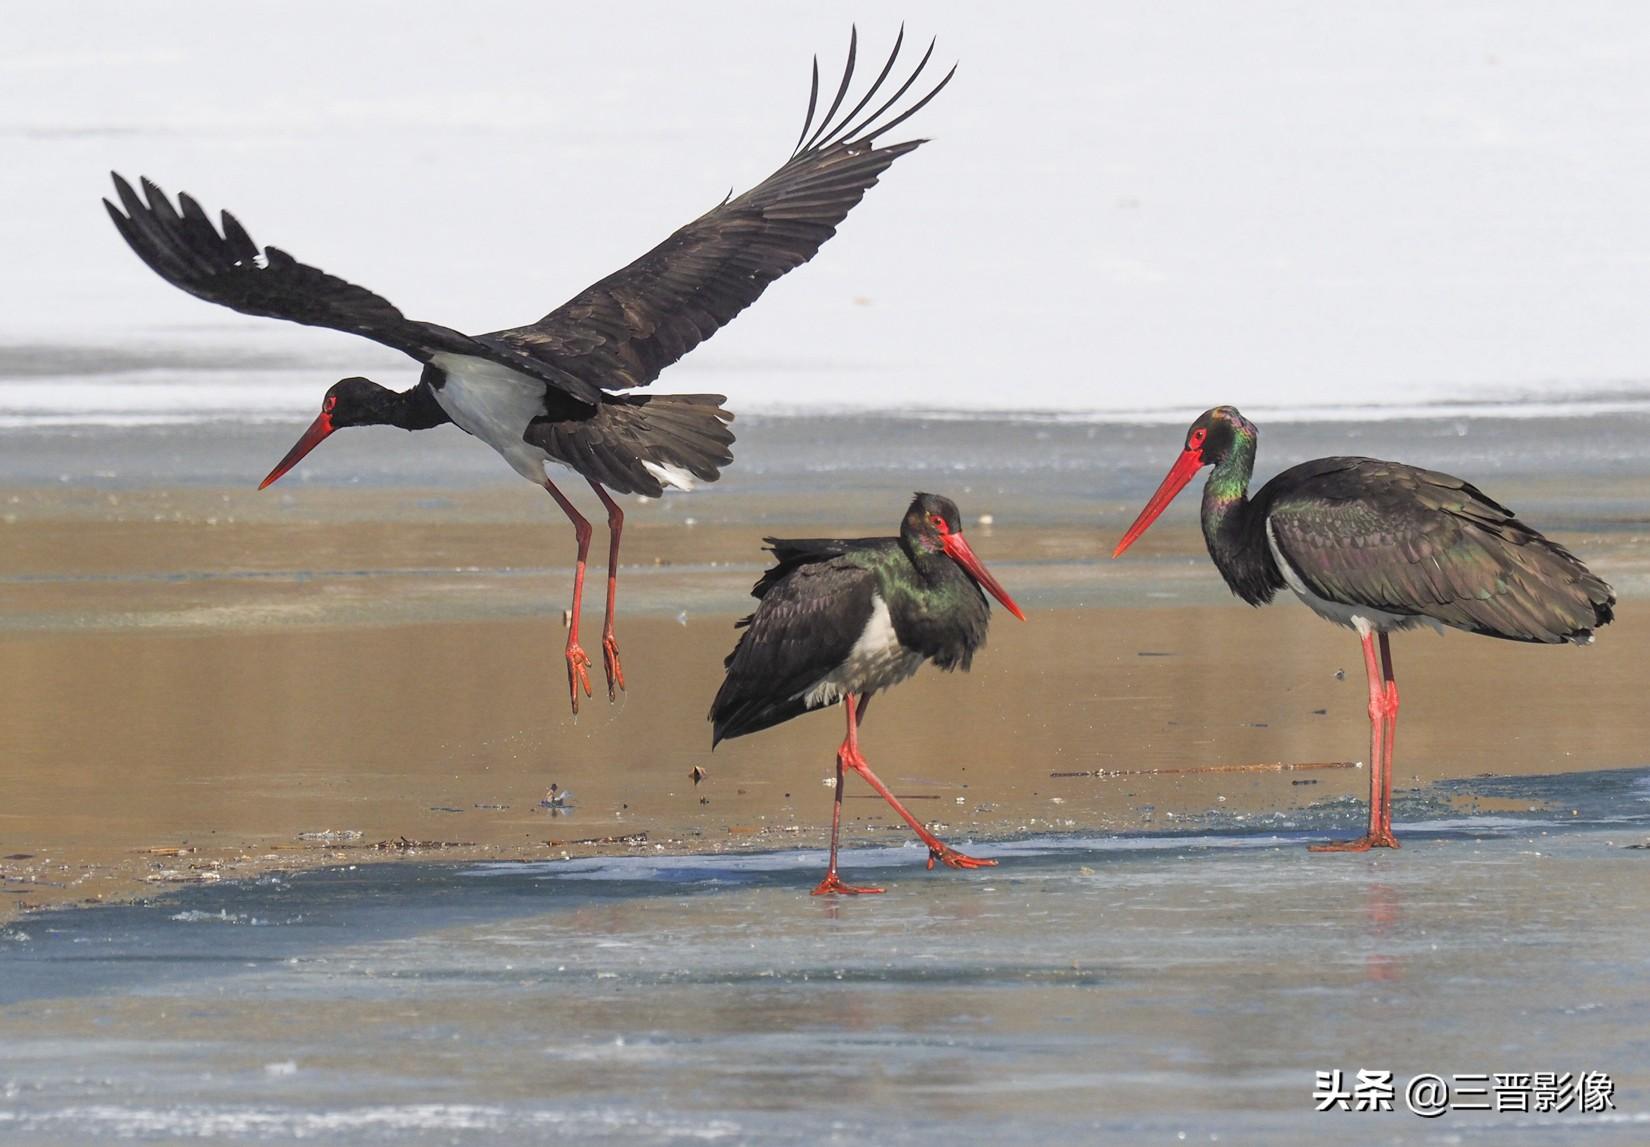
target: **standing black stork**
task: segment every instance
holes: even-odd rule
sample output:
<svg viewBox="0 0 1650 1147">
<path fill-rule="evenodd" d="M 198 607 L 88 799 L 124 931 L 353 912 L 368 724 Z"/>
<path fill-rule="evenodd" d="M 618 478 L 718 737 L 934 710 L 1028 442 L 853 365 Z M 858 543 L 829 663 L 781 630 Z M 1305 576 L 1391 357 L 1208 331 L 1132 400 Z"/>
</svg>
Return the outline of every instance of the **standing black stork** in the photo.
<svg viewBox="0 0 1650 1147">
<path fill-rule="evenodd" d="M 605 508 L 610 531 L 607 602 L 602 642 L 610 702 L 625 687 L 613 627 L 618 552 L 624 515 L 607 490 L 658 497 L 666 484 L 683 489 L 717 479 L 733 441 L 723 395 L 617 395 L 609 392 L 644 386 L 732 319 L 779 277 L 809 260 L 890 164 L 925 141 L 917 139 L 877 148 L 874 141 L 920 110 L 949 82 L 956 68 L 903 110 L 894 110 L 930 62 L 934 44 L 893 94 L 862 116 L 894 69 L 903 41 L 903 29 L 885 66 L 851 111 L 839 116 L 854 73 L 858 30 L 852 35 L 844 74 L 829 109 L 814 129 L 819 92 L 817 56 L 805 125 L 791 158 L 758 186 L 711 209 L 645 254 L 530 325 L 474 336 L 406 317 L 387 300 L 268 246 L 260 252 L 236 218 L 223 211 L 221 234 L 191 195 L 180 194 L 177 206 L 146 178 L 142 200 L 118 173 L 113 178 L 123 210 L 104 202 L 127 244 L 161 277 L 193 295 L 242 312 L 355 333 L 402 351 L 424 365 L 418 385 L 399 393 L 360 377 L 345 378 L 327 390 L 319 416 L 259 487 L 268 487 L 336 429 L 388 424 L 412 431 L 451 422 L 495 448 L 518 473 L 547 490 L 575 526 L 577 558 L 566 655 L 572 710 L 578 712 L 580 687 L 590 696 L 589 659 L 577 637 L 591 525 L 547 476 L 545 464 L 553 460 L 584 476 Z"/>
<path fill-rule="evenodd" d="M 845 771 L 852 768 L 880 794 L 929 848 L 928 868 L 938 859 L 953 868 L 978 868 L 997 862 L 968 856 L 948 846 L 926 829 L 871 770 L 858 748 L 858 727 L 873 694 L 905 680 L 929 659 L 944 670 L 969 669 L 973 655 L 985 642 L 990 612 L 982 587 L 1021 621 L 1024 614 L 973 553 L 964 538 L 957 506 L 945 497 L 919 492 L 906 512 L 897 538 L 765 540 L 778 561 L 752 587 L 760 606 L 736 625 L 746 629 L 725 662 L 726 676 L 712 704 L 713 748 L 722 740 L 764 730 L 806 712 L 843 701 L 847 724 L 845 740 L 838 749 L 829 868 L 814 893 L 882 893 L 883 888 L 847 886 L 837 875 L 837 857 Z"/>
<path fill-rule="evenodd" d="M 1306 462 L 1285 470 L 1248 497 L 1259 431 L 1233 407 L 1221 406 L 1205 412 L 1190 426 L 1181 455 L 1113 552 L 1117 558 L 1141 535 L 1204 465 L 1214 467 L 1203 489 L 1202 527 L 1210 555 L 1232 592 L 1253 606 L 1268 603 L 1279 589 L 1290 587 L 1316 614 L 1357 631 L 1362 641 L 1369 691 L 1371 793 L 1369 830 L 1357 840 L 1313 846 L 1314 851 L 1355 851 L 1399 846 L 1391 826 L 1392 753 L 1399 704 L 1388 634 L 1423 623 L 1521 642 L 1586 644 L 1613 617 L 1614 592 L 1563 547 L 1547 539 L 1468 482 L 1439 472 L 1363 457 L 1329 457 Z"/>
</svg>

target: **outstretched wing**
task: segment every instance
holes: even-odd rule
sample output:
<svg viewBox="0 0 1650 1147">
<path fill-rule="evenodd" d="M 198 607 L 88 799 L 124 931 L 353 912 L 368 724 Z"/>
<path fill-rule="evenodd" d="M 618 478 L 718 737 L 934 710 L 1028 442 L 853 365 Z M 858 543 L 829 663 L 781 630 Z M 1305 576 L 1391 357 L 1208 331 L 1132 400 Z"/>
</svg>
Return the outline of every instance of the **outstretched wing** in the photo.
<svg viewBox="0 0 1650 1147">
<path fill-rule="evenodd" d="M 375 293 L 299 261 L 277 247 L 265 247 L 261 252 L 237 219 L 227 211 L 221 213 L 221 233 L 191 195 L 180 193 L 176 208 L 166 194 L 148 179 L 140 180 L 144 195 L 141 199 L 124 177 L 112 172 L 121 207 L 104 200 L 111 219 L 132 250 L 162 278 L 192 295 L 243 313 L 276 318 L 357 334 L 394 348 L 426 364 L 440 352 L 476 356 L 505 364 L 592 404 L 600 400 L 598 391 L 538 358 L 434 324 L 408 319 L 392 304 Z"/>
<path fill-rule="evenodd" d="M 792 157 L 761 184 L 689 223 L 639 259 L 597 283 L 534 324 L 482 337 L 549 361 L 591 385 L 612 390 L 646 385 L 757 299 L 771 282 L 810 259 L 883 172 L 898 158 L 925 142 L 919 139 L 878 148 L 873 142 L 927 104 L 951 80 L 955 67 L 920 98 L 900 112 L 895 107 L 916 82 L 933 54 L 933 42 L 909 77 L 873 111 L 861 117 L 892 72 L 903 41 L 903 30 L 878 78 L 846 115 L 837 117 L 853 79 L 858 30 L 852 37 L 844 75 L 828 111 L 810 136 L 820 89 L 816 57 L 807 119 Z"/>
<path fill-rule="evenodd" d="M 745 631 L 725 663 L 726 675 L 708 715 L 714 725 L 713 745 L 724 739 L 759 731 L 807 711 L 804 694 L 848 657 L 873 612 L 877 578 L 873 571 L 840 554 L 794 565 L 778 579 L 760 581 L 761 603 L 753 614 L 739 622 Z"/>
<path fill-rule="evenodd" d="M 1305 464 L 1274 479 L 1283 491 L 1262 508 L 1280 553 L 1310 590 L 1327 599 L 1399 614 L 1421 615 L 1467 631 L 1522 641 L 1550 643 L 1580 638 L 1610 619 L 1614 593 L 1569 552 L 1520 521 L 1507 509 L 1466 481 L 1438 472 L 1367 458 L 1329 458 Z"/>
</svg>

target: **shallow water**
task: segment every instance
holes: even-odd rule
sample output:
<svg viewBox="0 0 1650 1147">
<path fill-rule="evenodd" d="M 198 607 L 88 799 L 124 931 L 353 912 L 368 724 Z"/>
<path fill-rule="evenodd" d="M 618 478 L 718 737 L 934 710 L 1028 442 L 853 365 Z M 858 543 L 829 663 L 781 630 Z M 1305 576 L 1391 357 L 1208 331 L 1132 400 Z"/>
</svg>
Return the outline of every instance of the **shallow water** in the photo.
<svg viewBox="0 0 1650 1147">
<path fill-rule="evenodd" d="M 1650 828 L 1650 768 L 1552 776 L 1445 782 L 1397 807 L 1402 851 L 1376 856 L 1312 856 L 1300 845 L 1347 821 L 1338 804 L 1306 810 L 1284 834 L 1209 822 L 1195 833 L 1028 839 L 975 847 L 1002 865 L 979 873 L 924 872 L 916 848 L 852 851 L 843 870 L 887 884 L 884 897 L 810 899 L 823 859 L 816 851 L 735 857 L 630 857 L 524 864 L 365 866 L 193 890 L 146 904 L 35 915 L 0 934 L 0 1138 L 27 1143 L 76 1143 L 116 1135 L 143 1141 L 501 1143 L 1121 1142 L 1320 1143 L 1331 1137 L 1395 1143 L 1641 1144 L 1650 1126 L 1650 947 L 1646 841 Z M 1614 1112 L 1450 1115 L 1313 1113 L 1315 1070 L 1441 1073 L 1605 1070 L 1615 1080 Z M 1475 799 L 1506 812 L 1450 813 Z"/>
<path fill-rule="evenodd" d="M 1368 743 L 1354 642 L 1291 601 L 1258 612 L 1235 602 L 1206 557 L 1190 494 L 1121 562 L 1105 556 L 1178 449 L 1180 427 L 1037 419 L 823 416 L 739 419 L 739 463 L 707 490 L 627 507 L 620 625 L 631 692 L 568 716 L 558 661 L 572 541 L 547 499 L 458 432 L 367 432 L 316 452 L 286 483 L 259 494 L 252 486 L 298 431 L 278 424 L 0 431 L 9 480 L 0 490 L 0 738 L 10 754 L 0 781 L 0 918 L 25 906 L 130 892 L 146 879 L 215 878 L 290 860 L 296 834 L 338 827 L 362 832 L 360 854 L 401 839 L 472 844 L 484 855 L 545 855 L 549 842 L 644 834 L 679 851 L 818 843 L 836 721 L 824 714 L 709 752 L 704 712 L 763 556 L 761 537 L 885 532 L 917 485 L 956 496 L 978 550 L 1030 613 L 1030 624 L 1001 620 L 969 677 L 926 673 L 879 703 L 866 734 L 883 777 L 962 830 L 999 838 L 1057 826 L 1095 833 L 1138 830 L 1215 807 L 1252 814 L 1294 810 L 1303 798 L 1362 795 L 1365 773 L 1187 775 L 1184 769 L 1262 762 L 1356 762 Z M 1593 649 L 1536 649 L 1464 636 L 1403 638 L 1397 652 L 1406 700 L 1399 787 L 1483 772 L 1526 774 L 1640 764 L 1646 733 L 1638 601 L 1650 590 L 1645 416 L 1543 420 L 1492 418 L 1266 424 L 1262 475 L 1307 456 L 1351 452 L 1403 458 L 1470 476 L 1572 547 L 1623 593 L 1621 616 Z M 578 794 L 574 821 L 546 831 L 537 803 L 552 781 Z M 1115 783 L 1049 778 L 1048 773 L 1169 769 Z M 864 801 L 848 805 L 854 832 L 889 829 Z"/>
</svg>

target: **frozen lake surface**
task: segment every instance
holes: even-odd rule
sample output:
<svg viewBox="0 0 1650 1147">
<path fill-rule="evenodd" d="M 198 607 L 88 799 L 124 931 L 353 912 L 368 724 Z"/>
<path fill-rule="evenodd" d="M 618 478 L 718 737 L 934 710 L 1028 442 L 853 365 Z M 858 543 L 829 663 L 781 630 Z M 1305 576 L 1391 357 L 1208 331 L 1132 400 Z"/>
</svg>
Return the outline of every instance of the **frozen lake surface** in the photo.
<svg viewBox="0 0 1650 1147">
<path fill-rule="evenodd" d="M 1610 2 L 1303 6 L 1295 2 L 1044 3 L 1021 15 L 994 4 L 909 0 L 895 12 L 859 11 L 861 79 L 872 77 L 903 19 L 913 48 L 937 35 L 936 64 L 960 63 L 955 82 L 906 127 L 934 142 L 892 168 L 820 255 L 662 379 L 662 389 L 725 391 L 739 411 L 822 405 L 1179 412 L 1231 401 L 1251 413 L 1442 402 L 1587 401 L 1623 388 L 1643 402 L 1650 338 L 1641 310 L 1650 290 L 1650 156 L 1641 127 L 1650 117 L 1650 26 L 1636 6 Z M 830 92 L 855 14 L 833 6 L 741 0 L 704 8 L 662 3 L 570 6 L 487 0 L 465 5 L 298 0 L 270 9 L 178 0 L 160 21 L 141 5 L 13 4 L 0 46 L 0 252 L 0 421 L 310 416 L 326 383 L 362 372 L 401 387 L 416 377 L 410 362 L 354 338 L 230 313 L 168 287 L 126 250 L 101 210 L 111 168 L 236 213 L 254 238 L 381 293 L 410 315 L 477 332 L 531 321 L 782 162 L 802 123 L 814 52 Z"/>
<path fill-rule="evenodd" d="M 1099 839 L 1041 838 L 975 846 L 1002 864 L 979 874 L 926 873 L 915 848 L 854 851 L 846 875 L 875 871 L 890 893 L 851 901 L 808 897 L 824 858 L 815 852 L 483 865 L 392 863 L 192 890 L 141 905 L 37 914 L 0 933 L 0 1140 L 65 1145 L 115 1137 L 154 1142 L 498 1143 L 1325 1143 L 1642 1144 L 1650 1133 L 1650 879 L 1650 768 L 1447 783 L 1399 802 L 1400 853 L 1366 857 L 1308 855 L 1302 843 L 1348 829 L 1358 812 L 1338 802 L 1241 830 L 1215 816 L 1184 832 Z M 1313 1113 L 1315 1071 L 1434 1073 L 1607 1071 L 1616 1083 L 1613 1112 L 1409 1114 Z"/>
</svg>

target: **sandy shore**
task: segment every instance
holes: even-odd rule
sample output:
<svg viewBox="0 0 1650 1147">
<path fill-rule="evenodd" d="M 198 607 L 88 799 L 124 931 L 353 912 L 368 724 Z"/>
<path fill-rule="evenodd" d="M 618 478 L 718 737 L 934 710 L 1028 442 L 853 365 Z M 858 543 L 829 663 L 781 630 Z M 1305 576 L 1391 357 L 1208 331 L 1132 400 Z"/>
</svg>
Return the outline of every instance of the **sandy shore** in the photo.
<svg viewBox="0 0 1650 1147">
<path fill-rule="evenodd" d="M 883 520 L 854 521 L 839 498 L 759 490 L 637 507 L 627 531 L 619 632 L 632 691 L 614 706 L 599 695 L 576 721 L 568 714 L 560 652 L 570 547 L 564 531 L 512 487 L 300 489 L 278 501 L 211 486 L 60 490 L 36 484 L 0 490 L 6 542 L 0 576 L 0 739 L 7 748 L 0 813 L 0 913 L 297 867 L 413 855 L 539 859 L 596 852 L 757 849 L 824 840 L 837 717 L 823 713 L 711 752 L 704 713 L 760 560 L 760 532 L 836 520 L 844 533 L 886 531 Z M 1026 625 L 997 614 L 988 648 L 967 677 L 927 672 L 873 706 L 864 743 L 872 765 L 944 835 L 961 840 L 1041 832 L 1162 828 L 1212 814 L 1286 820 L 1292 808 L 1365 793 L 1366 724 L 1357 642 L 1290 601 L 1257 612 L 1232 600 L 1204 556 L 1189 512 L 1159 527 L 1122 563 L 1103 557 L 1135 506 L 1120 499 L 1064 523 L 1046 523 L 1000 495 L 989 501 L 1002 525 L 971 530 L 976 548 L 1031 614 Z M 1650 630 L 1631 603 L 1650 572 L 1650 540 L 1631 516 L 1556 523 L 1554 531 L 1621 587 L 1630 604 L 1593 649 L 1533 648 L 1457 635 L 1401 635 L 1395 649 L 1406 702 L 1397 764 L 1400 787 L 1483 773 L 1540 773 L 1642 764 L 1649 725 L 1641 650 Z M 908 836 L 878 800 L 855 788 L 848 803 L 853 840 L 893 843 Z M 1524 482 L 1524 493 L 1560 506 L 1572 491 Z M 552 784 L 570 808 L 543 805 Z"/>
</svg>

